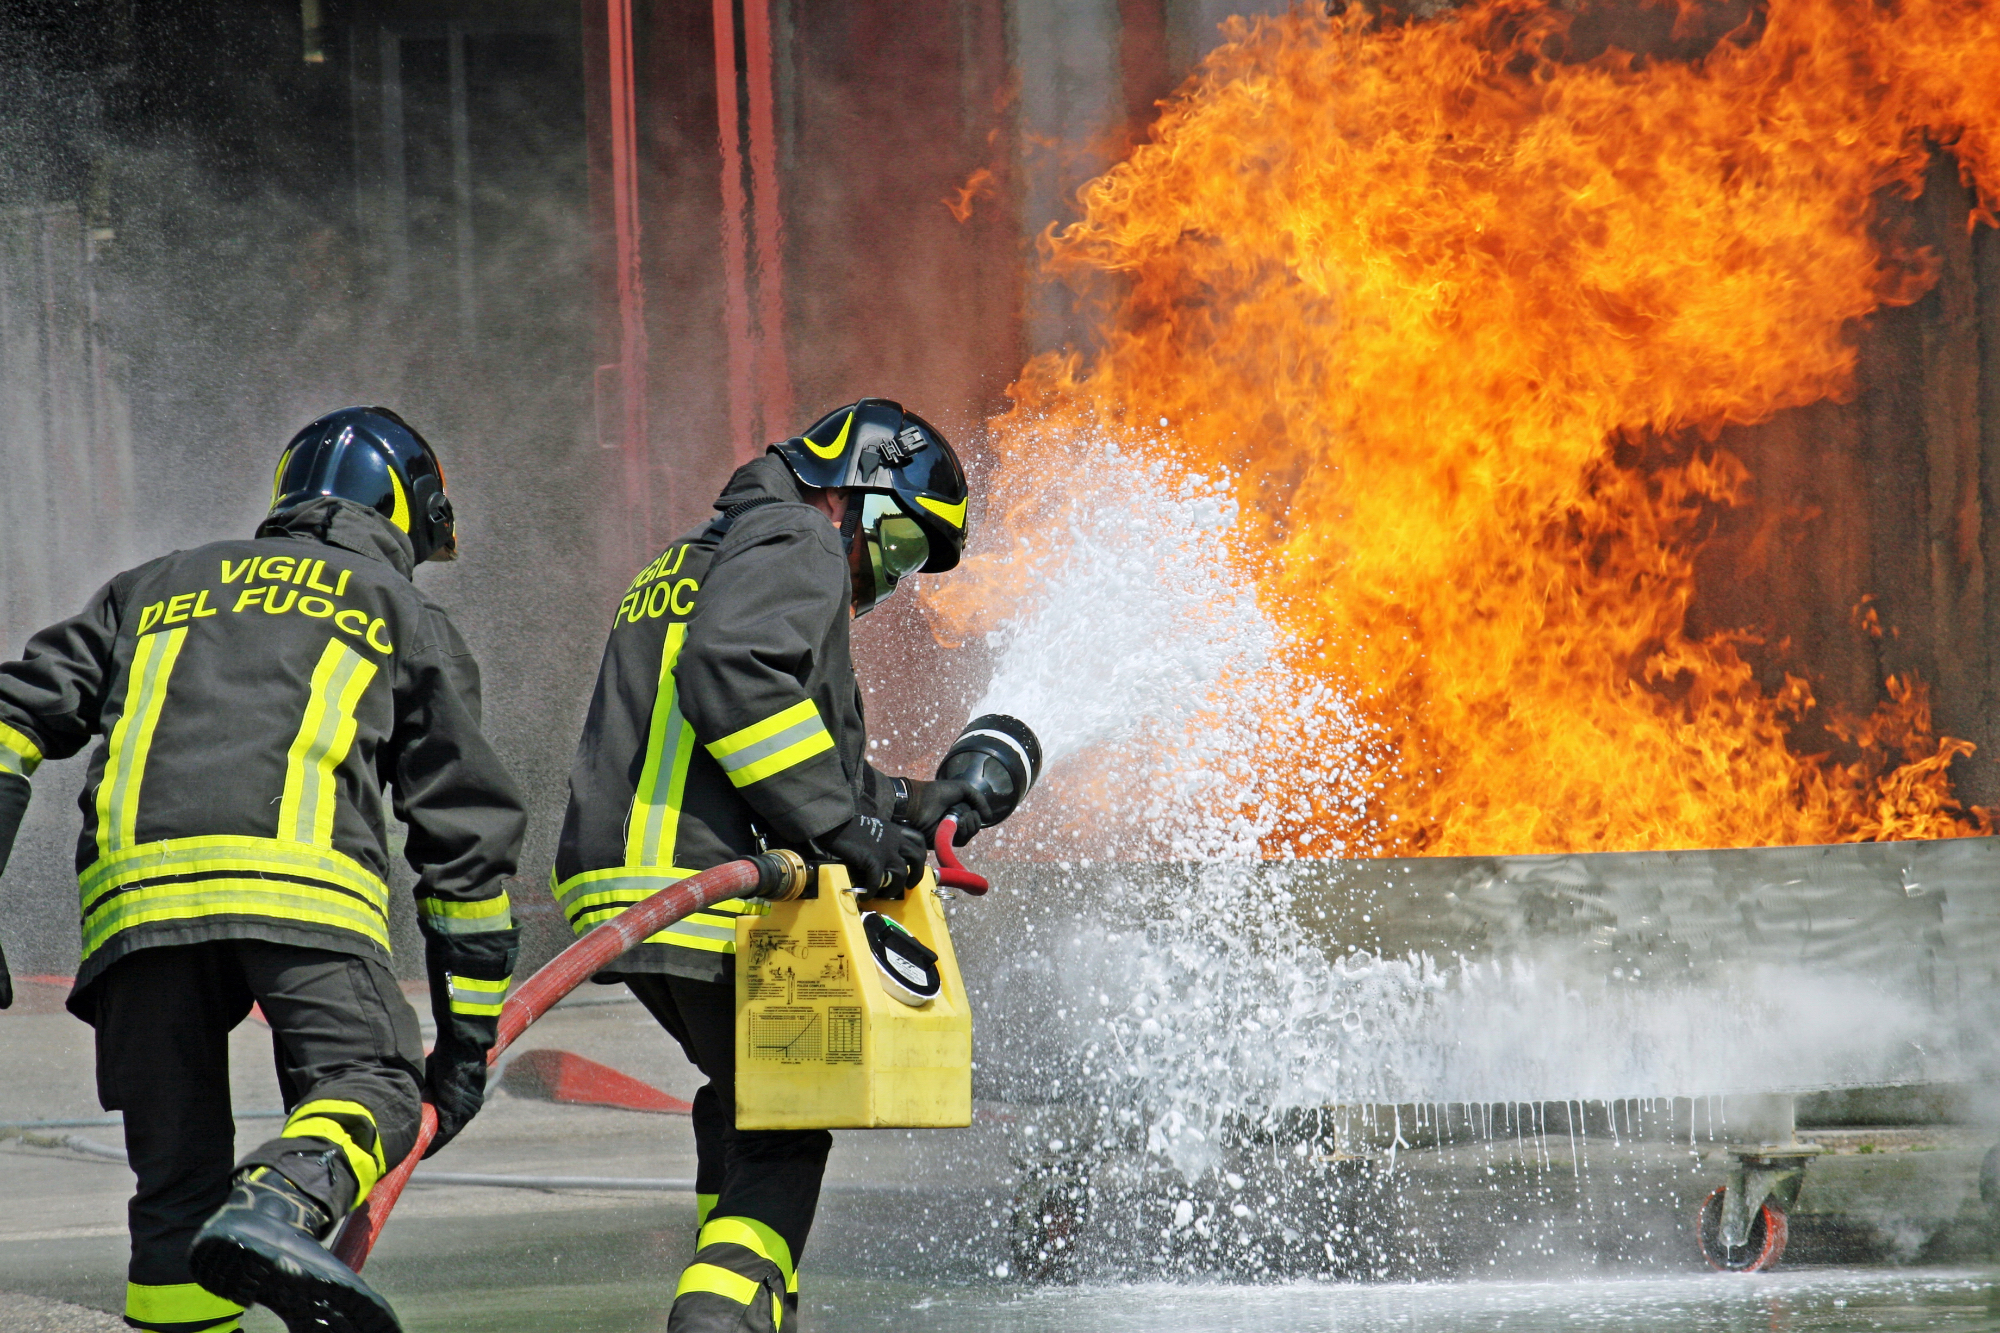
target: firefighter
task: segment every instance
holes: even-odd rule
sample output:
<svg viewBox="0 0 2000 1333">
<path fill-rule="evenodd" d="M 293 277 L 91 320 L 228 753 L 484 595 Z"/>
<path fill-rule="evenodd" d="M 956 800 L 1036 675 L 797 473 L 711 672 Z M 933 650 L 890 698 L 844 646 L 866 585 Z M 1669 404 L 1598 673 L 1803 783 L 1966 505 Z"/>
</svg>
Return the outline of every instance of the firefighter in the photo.
<svg viewBox="0 0 2000 1333">
<path fill-rule="evenodd" d="M 714 504 L 720 515 L 668 547 L 633 579 L 616 613 L 574 764 L 554 876 L 555 897 L 580 934 L 676 880 L 772 846 L 847 864 L 857 885 L 905 887 L 922 874 L 928 837 L 954 804 L 985 805 L 969 784 L 888 778 L 867 763 L 862 701 L 849 650 L 849 619 L 880 604 L 908 574 L 953 569 L 964 545 L 969 489 L 957 458 L 939 431 L 893 402 L 870 398 L 841 408 L 736 471 Z M 668 1326 L 673 1333 L 792 1329 L 796 1318 L 797 1266 L 814 1214 L 831 1135 L 823 1131 L 739 1131 L 733 1125 L 735 920 L 765 905 L 734 899 L 688 917 L 626 954 L 606 980 L 622 979 L 710 1081 L 694 1097 L 699 1232 L 695 1260 L 681 1275 Z"/>
<path fill-rule="evenodd" d="M 135 1176 L 126 1323 L 156 1333 L 229 1333 L 248 1304 L 265 1304 L 293 1330 L 392 1333 L 400 1327 L 391 1307 L 321 1245 L 384 1173 L 415 1146 L 422 1099 L 436 1104 L 441 1147 L 476 1113 L 518 938 L 502 880 L 514 871 L 525 818 L 513 782 L 481 731 L 478 668 L 447 614 L 411 582 L 418 563 L 456 558 L 454 515 L 435 453 L 399 416 L 383 408 L 345 408 L 311 423 L 286 446 L 275 473 L 272 507 L 253 537 L 173 553 L 114 577 L 77 616 L 34 635 L 23 658 L 0 668 L 0 834 L 10 844 L 37 763 L 75 754 L 94 739 L 78 853 L 83 954 L 68 1008 L 93 1026 L 101 1104 L 124 1111 L 126 1145 Z M 256 1003 L 269 1025 L 287 1119 L 279 1134 L 234 1164 L 226 1037 Z M 391 972 L 383 786 L 406 830 L 438 1034 L 427 1062 L 417 1019 Z"/>
</svg>

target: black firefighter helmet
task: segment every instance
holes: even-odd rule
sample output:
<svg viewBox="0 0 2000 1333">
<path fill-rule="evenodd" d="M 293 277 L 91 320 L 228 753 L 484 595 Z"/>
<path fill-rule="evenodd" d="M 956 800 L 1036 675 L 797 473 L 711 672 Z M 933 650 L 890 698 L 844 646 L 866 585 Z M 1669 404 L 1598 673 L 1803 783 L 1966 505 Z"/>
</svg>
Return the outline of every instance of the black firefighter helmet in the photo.
<svg viewBox="0 0 2000 1333">
<path fill-rule="evenodd" d="M 270 513 L 275 515 L 322 496 L 336 496 L 372 508 L 411 538 L 417 563 L 457 558 L 454 515 L 437 455 L 423 438 L 392 410 L 378 406 L 342 408 L 311 422 L 287 444 L 276 469 Z"/>
<path fill-rule="evenodd" d="M 857 589 L 856 610 L 865 611 L 887 597 L 901 577 L 913 572 L 944 573 L 959 564 L 967 533 L 969 489 L 960 462 L 940 431 L 893 400 L 869 398 L 838 408 L 795 437 L 771 446 L 803 486 L 825 489 L 846 489 L 860 493 L 860 503 L 850 504 L 842 536 L 851 544 L 858 535 L 868 542 L 867 570 L 875 586 L 866 592 Z"/>
</svg>

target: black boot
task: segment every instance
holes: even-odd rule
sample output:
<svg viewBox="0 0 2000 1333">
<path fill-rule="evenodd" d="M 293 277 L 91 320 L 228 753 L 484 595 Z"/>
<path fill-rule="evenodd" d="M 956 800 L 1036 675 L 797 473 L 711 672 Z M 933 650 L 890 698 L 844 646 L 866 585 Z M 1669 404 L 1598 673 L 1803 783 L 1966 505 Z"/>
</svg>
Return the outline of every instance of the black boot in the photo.
<svg viewBox="0 0 2000 1333">
<path fill-rule="evenodd" d="M 244 1305 L 261 1304 L 278 1316 L 292 1333 L 403 1333 L 391 1305 L 321 1245 L 340 1219 L 273 1167 L 255 1165 L 236 1176 L 229 1199 L 205 1224 L 192 1242 L 189 1259 L 195 1281 L 213 1294 Z"/>
</svg>

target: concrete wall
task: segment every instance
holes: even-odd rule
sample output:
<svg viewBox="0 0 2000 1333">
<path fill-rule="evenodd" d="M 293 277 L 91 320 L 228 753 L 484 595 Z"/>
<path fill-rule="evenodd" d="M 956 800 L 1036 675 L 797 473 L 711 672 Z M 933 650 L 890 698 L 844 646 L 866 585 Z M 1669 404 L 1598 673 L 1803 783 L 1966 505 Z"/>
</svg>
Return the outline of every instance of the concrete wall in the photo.
<svg viewBox="0 0 2000 1333">
<path fill-rule="evenodd" d="M 99 316 L 97 247 L 111 238 L 110 228 L 91 226 L 76 202 L 63 202 L 0 211 L 0 478 L 0 624 L 10 645 L 30 630 L 74 611 L 77 589 L 117 571 L 128 552 L 133 476 L 129 412 L 112 351 L 106 344 Z"/>
</svg>

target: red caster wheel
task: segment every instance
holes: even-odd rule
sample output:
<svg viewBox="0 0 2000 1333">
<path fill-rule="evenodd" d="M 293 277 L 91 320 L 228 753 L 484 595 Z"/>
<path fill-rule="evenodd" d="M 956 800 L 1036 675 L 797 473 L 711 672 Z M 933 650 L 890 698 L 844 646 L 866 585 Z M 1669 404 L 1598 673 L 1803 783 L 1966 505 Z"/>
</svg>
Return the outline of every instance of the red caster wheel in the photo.
<svg viewBox="0 0 2000 1333">
<path fill-rule="evenodd" d="M 1722 1243 L 1722 1213 L 1726 1187 L 1719 1186 L 1701 1204 L 1696 1221 L 1697 1240 L 1704 1259 L 1716 1270 L 1734 1272 L 1766 1271 L 1775 1267 L 1783 1256 L 1788 1238 L 1786 1215 L 1782 1209 L 1767 1200 L 1752 1219 L 1745 1244 L 1731 1249 Z"/>
</svg>

